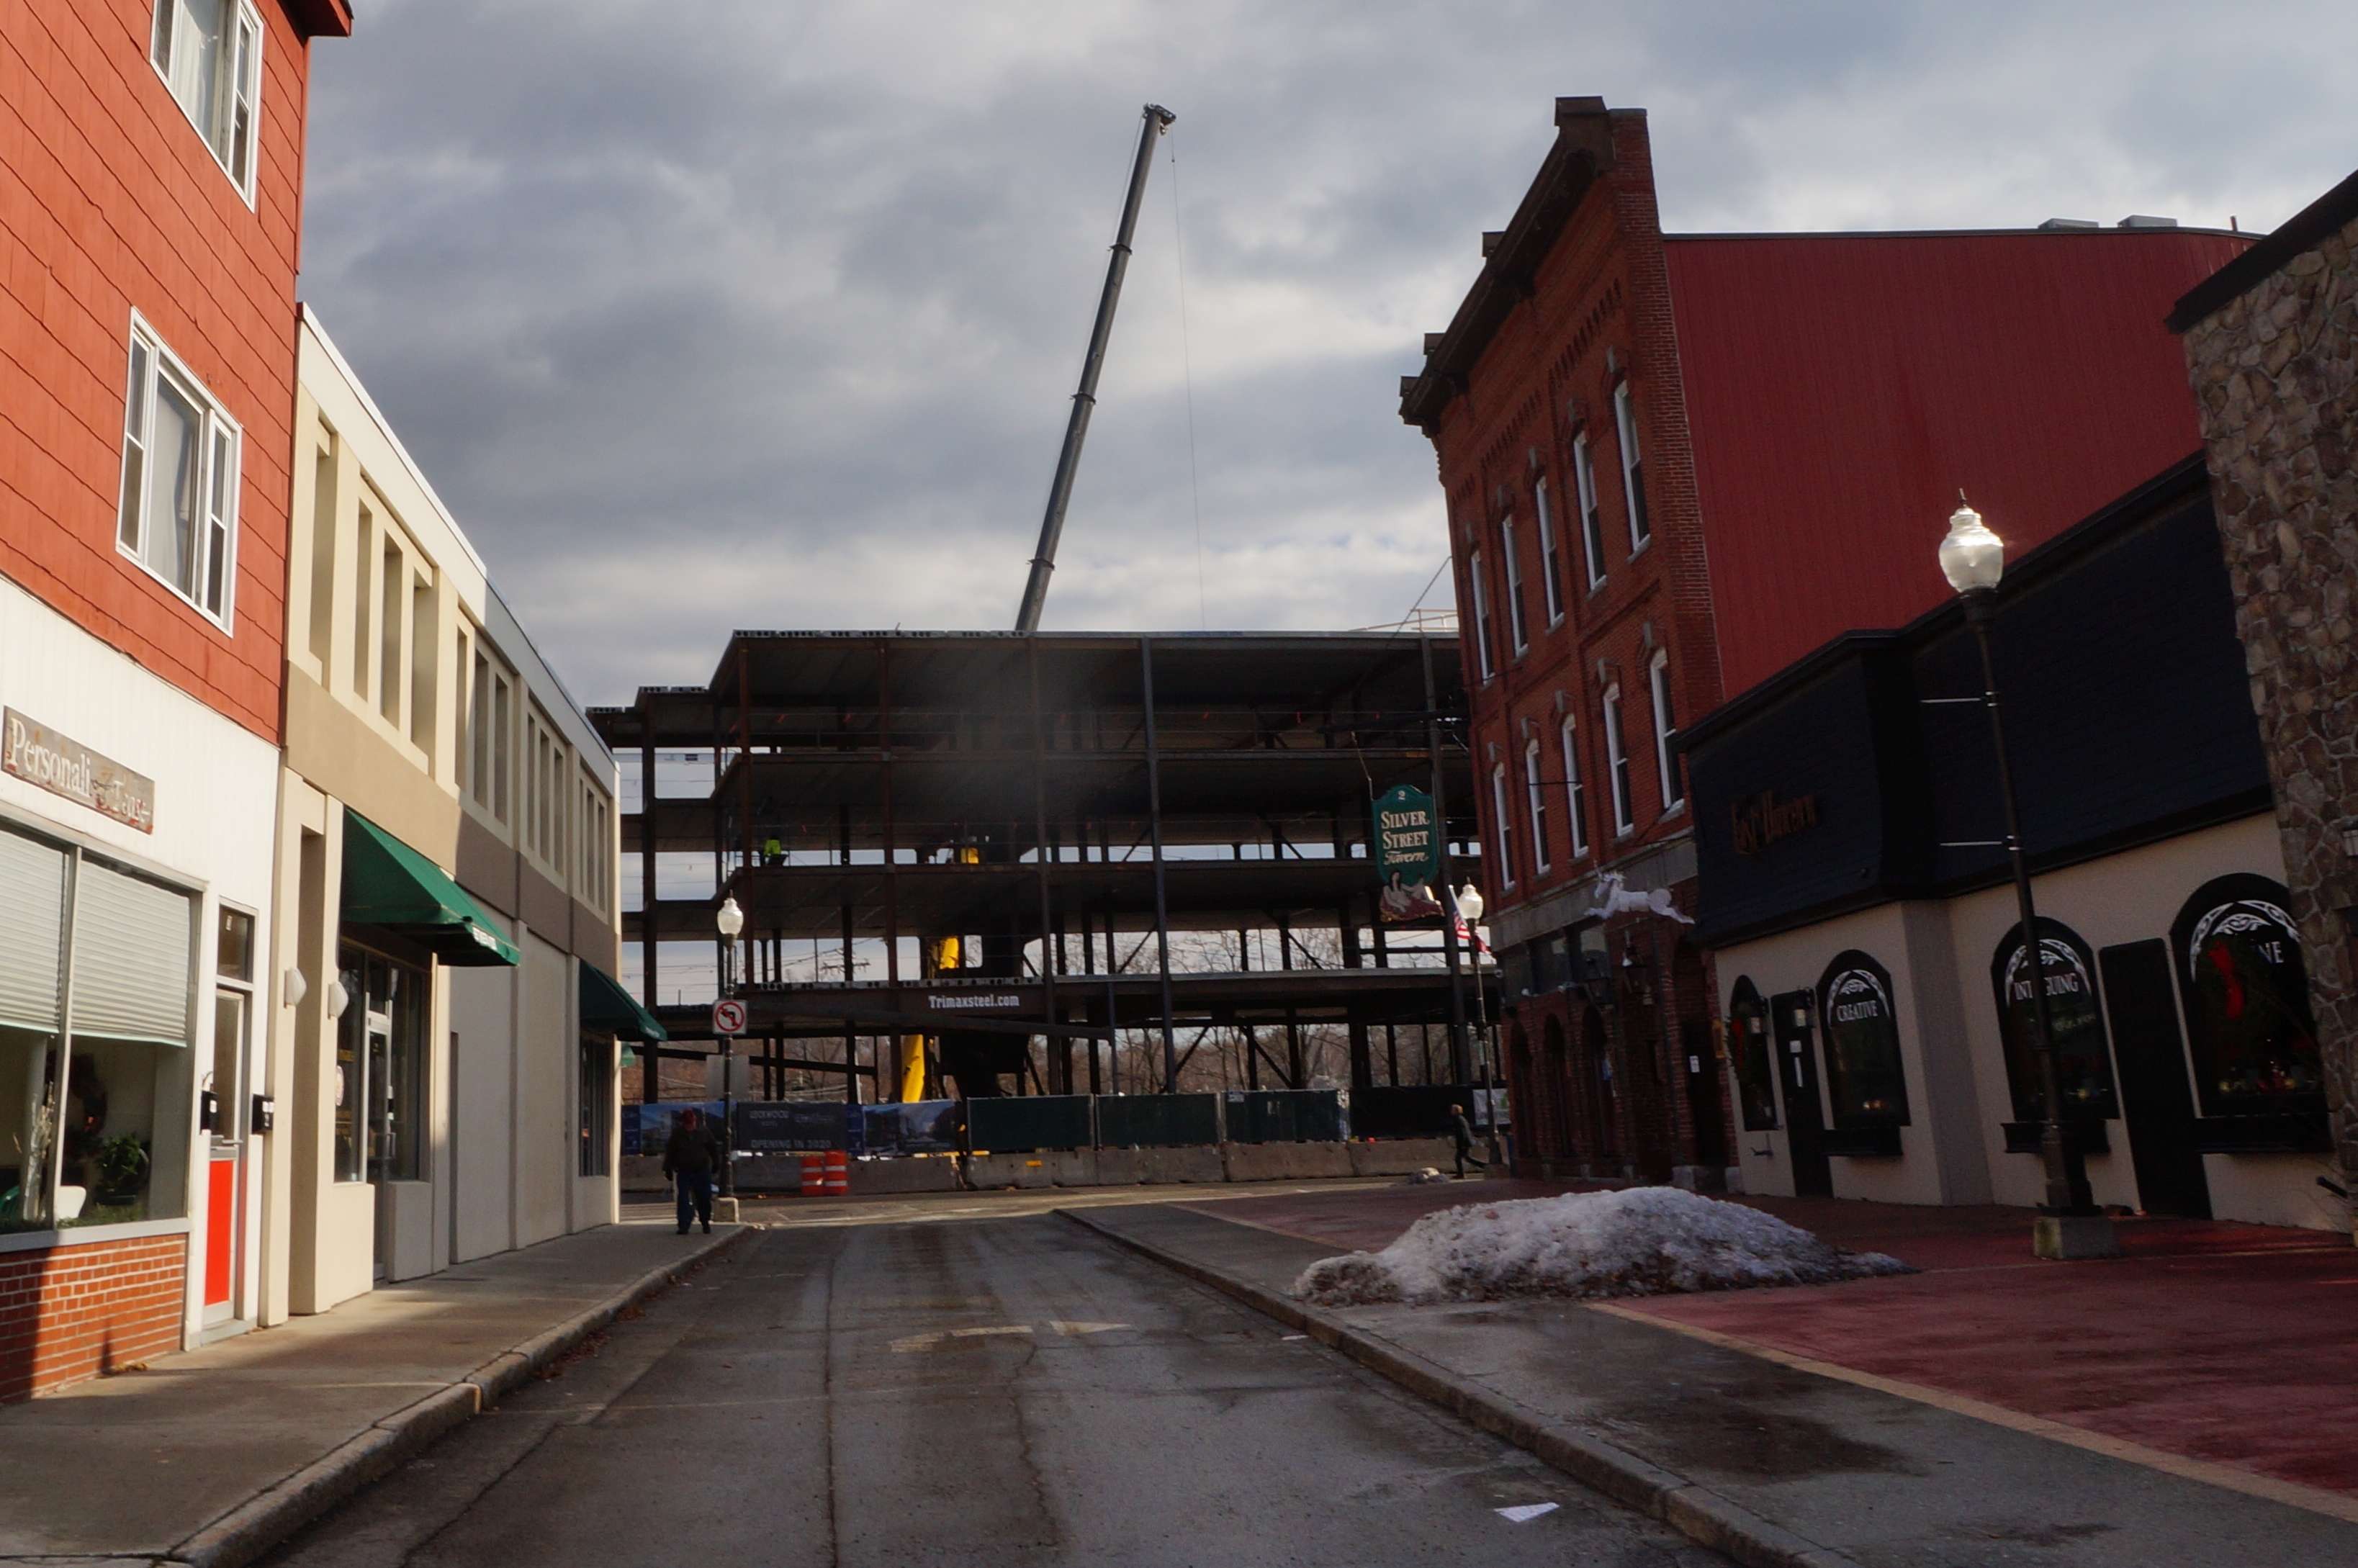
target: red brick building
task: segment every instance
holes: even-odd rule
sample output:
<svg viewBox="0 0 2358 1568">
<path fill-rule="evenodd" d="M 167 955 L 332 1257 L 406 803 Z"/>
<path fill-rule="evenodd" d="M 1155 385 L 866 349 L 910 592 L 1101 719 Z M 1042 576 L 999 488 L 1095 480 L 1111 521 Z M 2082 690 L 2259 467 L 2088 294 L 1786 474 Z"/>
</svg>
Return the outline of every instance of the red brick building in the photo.
<svg viewBox="0 0 2358 1568">
<path fill-rule="evenodd" d="M 2194 411 L 2162 319 L 2173 298 L 2239 251 L 2245 240 L 2144 219 L 1986 232 L 1665 236 L 1660 229 L 1645 113 L 1573 97 L 1556 101 L 1557 140 L 1506 229 L 1484 236 L 1484 265 L 1447 331 L 1427 336 L 1424 369 L 1402 381 L 1402 416 L 1433 441 L 1448 506 L 1487 876 L 1487 898 L 1510 1000 L 1503 1032 L 1525 1168 L 1714 1182 L 1734 1152 L 1706 965 L 1673 911 L 1693 913 L 1695 860 L 1677 728 L 1848 629 L 1902 622 L 1946 595 L 1934 551 L 1961 485 L 2014 545 L 2036 544 L 2195 448 Z"/>
<path fill-rule="evenodd" d="M 309 40 L 351 30 L 345 0 L 0 0 L 0 638 L 6 740 L 0 778 L 0 899 L 11 911 L 0 945 L 0 1399 L 18 1396 L 178 1346 L 208 1327 L 247 1320 L 269 1150 L 256 1105 L 227 1086 L 256 1084 L 272 999 L 254 956 L 268 950 L 297 351 L 296 286 Z"/>
</svg>

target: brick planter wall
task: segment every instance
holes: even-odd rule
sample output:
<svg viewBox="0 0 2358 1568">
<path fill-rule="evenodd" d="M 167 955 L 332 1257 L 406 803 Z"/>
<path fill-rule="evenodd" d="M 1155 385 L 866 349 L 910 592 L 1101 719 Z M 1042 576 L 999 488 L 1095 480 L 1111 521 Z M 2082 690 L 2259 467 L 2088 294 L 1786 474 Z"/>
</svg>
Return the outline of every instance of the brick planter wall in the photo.
<svg viewBox="0 0 2358 1568">
<path fill-rule="evenodd" d="M 17 1400 L 181 1349 L 188 1239 L 183 1234 L 0 1254 L 0 1401 Z"/>
</svg>

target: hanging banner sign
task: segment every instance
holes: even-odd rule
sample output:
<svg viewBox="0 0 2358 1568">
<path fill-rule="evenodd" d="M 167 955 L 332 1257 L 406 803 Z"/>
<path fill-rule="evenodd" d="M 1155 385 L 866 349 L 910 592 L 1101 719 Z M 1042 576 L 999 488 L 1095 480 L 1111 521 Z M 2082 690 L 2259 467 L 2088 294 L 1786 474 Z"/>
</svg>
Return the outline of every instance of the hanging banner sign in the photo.
<svg viewBox="0 0 2358 1568">
<path fill-rule="evenodd" d="M 1383 890 L 1379 901 L 1379 912 L 1386 922 L 1412 919 L 1441 914 L 1441 904 L 1430 890 L 1440 875 L 1441 827 L 1432 796 L 1412 786 L 1400 784 L 1385 794 L 1373 805 L 1371 841 L 1376 867 Z"/>
</svg>

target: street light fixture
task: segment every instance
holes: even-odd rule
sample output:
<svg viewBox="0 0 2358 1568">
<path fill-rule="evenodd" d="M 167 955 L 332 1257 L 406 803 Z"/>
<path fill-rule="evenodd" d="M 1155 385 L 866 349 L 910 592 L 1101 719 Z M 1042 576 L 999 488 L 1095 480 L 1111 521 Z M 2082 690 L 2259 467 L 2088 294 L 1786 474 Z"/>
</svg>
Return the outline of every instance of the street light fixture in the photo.
<svg viewBox="0 0 2358 1568">
<path fill-rule="evenodd" d="M 1456 891 L 1455 901 L 1459 916 L 1465 923 L 1470 958 L 1475 969 L 1475 993 L 1477 1037 L 1483 1042 L 1486 1101 L 1485 1120 L 1487 1157 L 1494 1166 L 1501 1156 L 1498 1131 L 1497 1072 L 1497 1045 L 1487 1019 L 1487 992 L 1482 972 L 1484 951 L 1474 940 L 1475 929 L 1487 905 L 1477 887 L 1469 879 Z"/>
<path fill-rule="evenodd" d="M 723 1067 L 723 1112 L 719 1145 L 721 1152 L 720 1195 L 733 1198 L 733 1035 L 723 1033 L 720 1037 L 720 1052 Z M 745 916 L 732 894 L 726 897 L 715 915 L 716 927 L 725 945 L 720 989 L 724 996 L 732 991 L 738 957 L 735 944 L 744 929 Z"/>
<path fill-rule="evenodd" d="M 1942 571 L 1963 601 L 1965 619 L 1975 635 L 1985 678 L 1984 705 L 1989 716 L 2022 940 L 2030 960 L 2032 1046 L 2040 1066 L 2043 1106 L 2040 1149 L 2045 1170 L 2045 1195 L 2034 1224 L 2034 1252 L 2041 1258 L 2064 1260 L 2118 1256 L 2121 1249 L 2111 1221 L 2093 1201 L 2082 1152 L 2063 1119 L 2043 946 L 2039 938 L 2014 783 L 2002 725 L 1990 631 L 2005 561 L 2005 545 L 1963 497 L 1938 550 Z"/>
</svg>

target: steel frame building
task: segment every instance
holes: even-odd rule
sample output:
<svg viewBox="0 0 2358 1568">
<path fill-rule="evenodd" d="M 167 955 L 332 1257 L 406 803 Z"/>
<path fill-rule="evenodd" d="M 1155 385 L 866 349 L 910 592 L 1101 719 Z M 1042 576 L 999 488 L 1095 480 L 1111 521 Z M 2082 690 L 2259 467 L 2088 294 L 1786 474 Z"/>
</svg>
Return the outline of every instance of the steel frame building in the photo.
<svg viewBox="0 0 2358 1568">
<path fill-rule="evenodd" d="M 1243 1033 L 1248 1076 L 1303 1087 L 1302 1030 L 1319 1023 L 1345 1026 L 1355 1087 L 1396 1078 L 1398 1029 L 1446 1023 L 1475 1011 L 1476 971 L 1454 987 L 1437 920 L 1406 941 L 1377 922 L 1368 803 L 1402 782 L 1438 795 L 1462 875 L 1476 852 L 1458 642 L 1448 633 L 739 633 L 705 686 L 642 688 L 630 707 L 592 709 L 591 719 L 618 755 L 639 757 L 643 809 L 622 816 L 622 850 L 636 855 L 641 909 L 624 914 L 624 938 L 638 940 L 644 997 L 677 1042 L 711 1038 L 708 1005 L 661 1002 L 665 944 L 716 942 L 722 984 L 747 1001 L 753 1065 L 842 1075 L 847 1097 L 892 1098 L 900 1039 L 928 1040 L 927 1092 L 947 1073 L 963 1095 L 1001 1092 L 999 1076 L 1052 1094 L 1153 1088 L 1108 1082 L 1096 1048 L 1076 1064 L 1075 1045 L 1139 1030 L 1161 1035 L 1165 1086 L 1210 1028 Z M 1274 933 L 1276 968 L 1173 967 L 1174 935 Z M 690 857 L 710 868 L 709 895 L 660 897 L 657 861 Z M 788 979 L 793 943 L 840 946 L 843 979 Z M 741 975 L 715 935 L 714 913 L 727 896 L 746 914 Z M 855 944 L 882 942 L 882 978 L 855 979 Z M 840 1061 L 790 1048 L 817 1039 L 842 1042 Z M 696 793 L 670 793 L 684 757 L 694 765 Z M 644 1095 L 656 1098 L 656 1052 L 647 1053 Z M 1470 1076 L 1461 1029 L 1451 1076 Z M 956 968 L 942 968 L 943 938 L 958 938 Z M 1391 1047 L 1379 1076 L 1373 1031 Z"/>
</svg>

